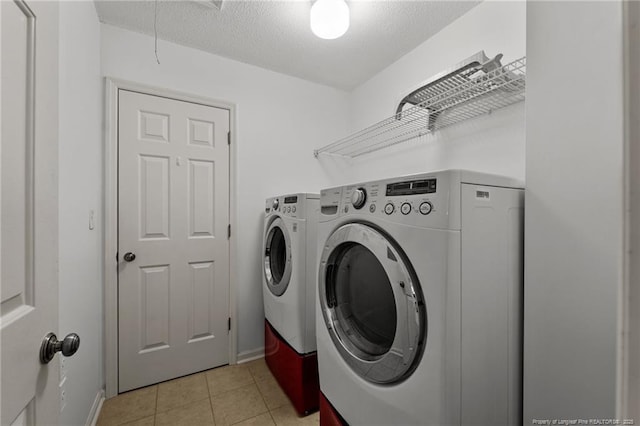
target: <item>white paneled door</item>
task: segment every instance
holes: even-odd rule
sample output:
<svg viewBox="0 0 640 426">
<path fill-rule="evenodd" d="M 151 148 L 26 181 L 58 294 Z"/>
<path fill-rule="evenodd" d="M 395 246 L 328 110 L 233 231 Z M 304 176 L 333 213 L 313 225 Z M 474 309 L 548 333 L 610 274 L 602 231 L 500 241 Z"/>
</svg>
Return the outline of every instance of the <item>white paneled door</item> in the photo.
<svg viewBox="0 0 640 426">
<path fill-rule="evenodd" d="M 45 334 L 58 331 L 58 214 L 57 187 L 58 163 L 58 7 L 56 2 L 0 1 L 1 79 L 1 136 L 0 289 L 0 326 L 1 390 L 0 425 L 57 424 L 60 407 L 58 397 L 59 355 L 47 364 L 40 363 L 40 346 Z"/>
<path fill-rule="evenodd" d="M 119 347 L 119 392 L 125 391 L 226 364 L 229 358 L 229 244 L 227 232 L 229 221 L 229 110 L 124 90 L 119 90 L 118 127 L 118 259 Z"/>
</svg>

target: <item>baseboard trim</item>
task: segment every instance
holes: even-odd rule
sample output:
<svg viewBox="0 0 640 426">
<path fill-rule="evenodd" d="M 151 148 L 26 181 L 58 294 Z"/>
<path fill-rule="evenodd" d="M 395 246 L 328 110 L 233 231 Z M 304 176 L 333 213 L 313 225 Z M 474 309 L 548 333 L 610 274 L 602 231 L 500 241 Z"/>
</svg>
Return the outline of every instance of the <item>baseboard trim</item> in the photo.
<svg viewBox="0 0 640 426">
<path fill-rule="evenodd" d="M 95 399 L 90 411 L 87 419 L 86 426 L 96 426 L 100 413 L 102 407 L 105 400 L 105 393 L 104 388 L 98 391 Z"/>
<path fill-rule="evenodd" d="M 264 357 L 265 352 L 263 347 L 259 348 L 242 352 L 237 355 L 237 363 L 240 364 L 252 361 Z"/>
</svg>

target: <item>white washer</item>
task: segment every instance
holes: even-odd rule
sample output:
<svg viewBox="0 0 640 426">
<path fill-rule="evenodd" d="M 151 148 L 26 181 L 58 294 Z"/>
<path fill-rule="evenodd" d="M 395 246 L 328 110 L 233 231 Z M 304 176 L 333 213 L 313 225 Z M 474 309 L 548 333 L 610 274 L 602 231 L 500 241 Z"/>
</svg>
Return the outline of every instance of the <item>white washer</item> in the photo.
<svg viewBox="0 0 640 426">
<path fill-rule="evenodd" d="M 319 194 L 300 193 L 266 199 L 263 247 L 263 294 L 265 318 L 287 343 L 301 355 L 316 351 L 315 326 L 315 285 L 317 261 L 316 256 L 316 241 Z"/>
<path fill-rule="evenodd" d="M 523 192 L 521 183 L 508 178 L 456 170 L 437 172 L 323 190 L 321 194 L 318 239 L 319 268 L 316 312 L 320 389 L 328 405 L 320 403 L 321 422 L 327 424 L 336 411 L 350 425 L 521 425 L 522 305 Z"/>
</svg>

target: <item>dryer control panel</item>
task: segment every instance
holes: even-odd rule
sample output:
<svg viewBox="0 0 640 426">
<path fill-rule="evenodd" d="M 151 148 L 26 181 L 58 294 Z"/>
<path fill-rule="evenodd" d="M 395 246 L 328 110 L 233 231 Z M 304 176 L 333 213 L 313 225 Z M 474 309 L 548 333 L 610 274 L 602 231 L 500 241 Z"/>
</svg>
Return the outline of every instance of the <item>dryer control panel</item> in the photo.
<svg viewBox="0 0 640 426">
<path fill-rule="evenodd" d="M 343 215 L 357 215 L 364 220 L 368 218 L 378 219 L 423 227 L 449 228 L 449 216 L 450 178 L 448 174 L 435 173 L 404 177 L 370 182 L 329 189 L 321 191 L 321 219 L 331 220 Z"/>
<path fill-rule="evenodd" d="M 437 178 L 430 178 L 428 179 L 419 179 L 388 183 L 386 187 L 385 195 L 388 199 L 384 207 L 385 214 L 390 215 L 399 210 L 401 214 L 406 215 L 416 212 L 427 216 L 435 210 L 431 199 L 436 196 L 429 197 L 428 194 L 437 194 Z M 401 197 L 402 201 L 399 204 L 394 202 L 393 197 Z M 412 196 L 419 196 L 417 199 Z"/>
<path fill-rule="evenodd" d="M 474 184 L 479 188 L 474 194 L 475 200 L 488 206 L 491 202 L 491 194 L 494 187 L 509 188 L 523 188 L 522 182 L 506 177 L 463 170 L 451 169 L 381 180 L 321 190 L 320 198 L 320 211 L 319 222 L 330 221 L 338 219 L 383 221 L 418 227 L 459 230 L 461 226 L 461 216 L 460 205 L 462 184 Z"/>
<path fill-rule="evenodd" d="M 370 214 L 381 214 L 388 217 L 399 215 L 405 216 L 416 215 L 426 216 L 435 212 L 438 198 L 437 187 L 437 179 L 432 179 L 387 183 L 381 182 L 368 184 L 361 186 L 347 187 L 343 199 L 343 212 L 348 213 L 351 208 L 358 209 L 366 208 Z"/>
</svg>

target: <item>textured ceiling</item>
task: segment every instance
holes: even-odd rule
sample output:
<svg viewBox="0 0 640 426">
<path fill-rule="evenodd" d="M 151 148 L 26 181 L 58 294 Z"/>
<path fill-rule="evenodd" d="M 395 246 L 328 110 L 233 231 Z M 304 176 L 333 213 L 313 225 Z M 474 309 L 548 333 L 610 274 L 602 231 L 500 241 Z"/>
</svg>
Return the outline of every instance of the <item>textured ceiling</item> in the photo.
<svg viewBox="0 0 640 426">
<path fill-rule="evenodd" d="M 348 1 L 351 13 L 351 25 L 345 36 L 335 40 L 323 40 L 314 36 L 309 29 L 309 12 L 312 2 L 305 0 L 278 1 L 225 0 L 221 10 L 191 1 L 172 1 L 160 0 L 157 6 L 157 30 L 159 38 L 279 72 L 343 89 L 349 90 L 364 82 L 475 6 L 479 1 L 422 1 L 372 0 Z M 95 1 L 101 22 L 150 35 L 154 35 L 154 0 L 139 1 Z"/>
</svg>

